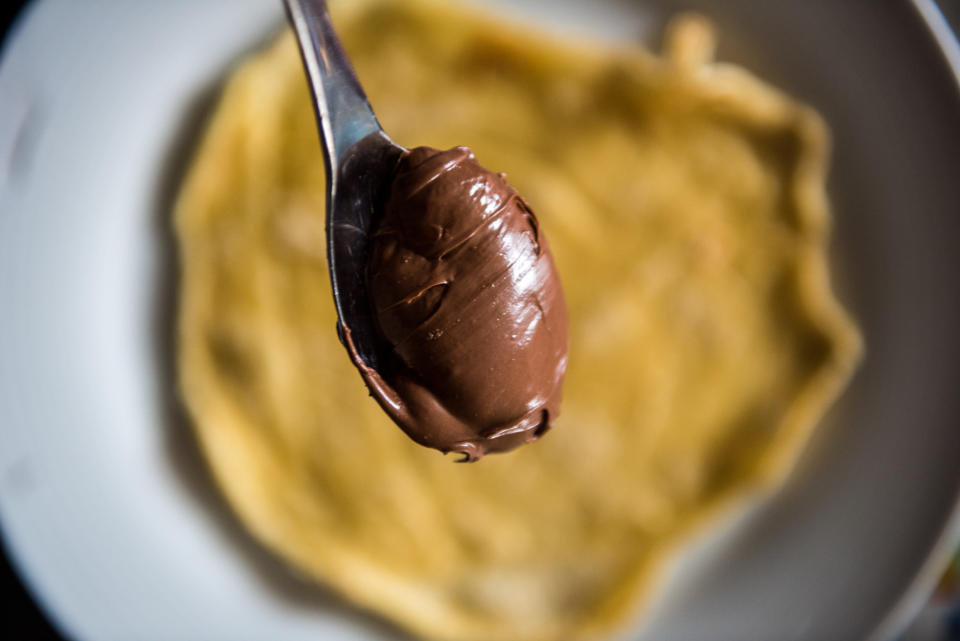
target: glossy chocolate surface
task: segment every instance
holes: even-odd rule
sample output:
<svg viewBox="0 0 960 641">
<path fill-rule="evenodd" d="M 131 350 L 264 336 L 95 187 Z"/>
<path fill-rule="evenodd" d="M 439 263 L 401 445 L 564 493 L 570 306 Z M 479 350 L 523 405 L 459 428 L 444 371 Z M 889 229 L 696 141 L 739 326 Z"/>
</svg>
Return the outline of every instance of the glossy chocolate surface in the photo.
<svg viewBox="0 0 960 641">
<path fill-rule="evenodd" d="M 431 448 L 462 453 L 465 460 L 477 460 L 486 453 L 507 451 L 541 437 L 558 413 L 562 383 L 567 364 L 567 313 L 559 280 L 548 246 L 532 210 L 502 175 L 485 170 L 466 146 L 443 151 L 418 146 L 401 156 L 381 218 L 371 241 L 367 278 L 374 318 L 391 356 L 375 370 L 358 357 L 348 328 L 344 328 L 345 343 L 373 395 L 396 423 L 415 441 Z"/>
</svg>

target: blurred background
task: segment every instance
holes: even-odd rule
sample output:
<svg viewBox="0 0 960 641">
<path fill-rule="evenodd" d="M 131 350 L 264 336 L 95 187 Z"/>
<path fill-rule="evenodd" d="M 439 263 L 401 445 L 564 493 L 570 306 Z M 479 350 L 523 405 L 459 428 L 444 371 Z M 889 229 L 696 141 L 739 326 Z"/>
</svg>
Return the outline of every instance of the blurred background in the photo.
<svg viewBox="0 0 960 641">
<path fill-rule="evenodd" d="M 4 594 L 8 605 L 7 613 L 0 624 L 0 634 L 5 638 L 17 638 L 45 640 L 62 638 L 51 626 L 26 591 L 10 564 L 5 545 L 0 550 L 0 594 Z M 13 0 L 4 4 L 0 11 L 0 62 L 2 59 L 6 38 L 17 16 L 26 2 L 22 0 Z"/>
<path fill-rule="evenodd" d="M 5 545 L 0 550 L 0 594 L 4 594 L 8 605 L 7 613 L 0 624 L 0 634 L 5 638 L 17 638 L 45 640 L 62 638 L 53 629 L 26 591 L 10 564 Z M 2 59 L 7 35 L 26 1 L 22 0 L 12 0 L 3 4 L 0 10 L 0 62 Z"/>
<path fill-rule="evenodd" d="M 908 630 L 900 637 L 900 641 L 960 641 L 960 547 L 949 566 L 945 568 L 943 577 L 928 603 Z M 0 547 L 0 594 L 4 595 L 4 616 L 0 618 L 0 637 L 11 639 L 59 639 L 63 638 L 53 627 L 24 588 L 6 554 L 5 547 Z M 16 29 L 18 16 L 28 2 L 21 0 L 7 0 L 0 9 L 0 65 L 3 59 L 4 46 L 11 31 Z M 937 0 L 942 12 L 956 33 L 960 30 L 960 0 Z M 849 0 L 855 2 L 885 2 L 888 0 Z"/>
<path fill-rule="evenodd" d="M 6 613 L 0 624 L 0 636 L 7 638 L 16 638 L 46 640 L 63 639 L 53 628 L 27 593 L 11 565 L 4 545 L 0 551 L 0 594 L 6 595 L 7 606 Z M 0 62 L 2 59 L 7 36 L 26 0 L 13 0 L 4 4 L 0 10 Z"/>
</svg>

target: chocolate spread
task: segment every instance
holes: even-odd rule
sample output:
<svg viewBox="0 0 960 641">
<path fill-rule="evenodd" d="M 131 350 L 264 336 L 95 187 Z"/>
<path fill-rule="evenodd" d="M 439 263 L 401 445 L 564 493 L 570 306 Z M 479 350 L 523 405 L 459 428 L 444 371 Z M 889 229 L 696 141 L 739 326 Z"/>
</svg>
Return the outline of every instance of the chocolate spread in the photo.
<svg viewBox="0 0 960 641">
<path fill-rule="evenodd" d="M 507 451 L 540 438 L 557 415 L 567 360 L 567 314 L 559 279 L 544 235 L 533 212 L 502 175 L 481 168 L 470 149 L 461 146 L 445 151 L 420 147 L 405 152 L 399 161 L 381 219 L 372 238 L 367 275 L 374 318 L 393 359 L 374 371 L 358 355 L 346 327 L 344 335 L 349 352 L 374 397 L 391 417 L 415 442 L 443 451 L 462 453 L 464 461 L 475 461 L 486 453 Z"/>
</svg>

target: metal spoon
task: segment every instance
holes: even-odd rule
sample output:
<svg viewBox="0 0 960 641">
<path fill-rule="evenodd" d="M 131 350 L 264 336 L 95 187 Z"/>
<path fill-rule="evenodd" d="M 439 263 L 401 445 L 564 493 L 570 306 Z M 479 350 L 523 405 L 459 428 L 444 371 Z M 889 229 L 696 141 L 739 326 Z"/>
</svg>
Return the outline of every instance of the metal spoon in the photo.
<svg viewBox="0 0 960 641">
<path fill-rule="evenodd" d="M 477 337 L 492 336 L 486 345 L 481 337 L 474 344 L 481 346 L 462 368 L 435 367 L 436 351 L 410 352 L 422 369 L 411 367 L 380 330 L 366 279 L 376 232 L 407 150 L 393 143 L 381 129 L 332 26 L 325 0 L 285 0 L 307 73 L 323 143 L 327 177 L 327 252 L 340 338 L 370 392 L 390 418 L 416 442 L 443 452 L 459 452 L 465 461 L 477 460 L 488 452 L 505 452 L 537 439 L 549 428 L 550 417 L 556 415 L 567 358 L 565 306 L 549 250 L 541 252 L 540 233 L 534 214 L 501 175 L 480 168 L 470 150 L 460 147 L 444 152 L 423 147 L 410 153 L 446 158 L 442 177 L 433 174 L 427 181 L 442 193 L 447 179 L 455 181 L 452 200 L 443 204 L 444 212 L 455 211 L 462 220 L 476 220 L 476 238 L 485 238 L 482 263 L 496 272 L 489 286 L 473 287 L 453 284 L 455 271 L 447 271 L 442 295 L 476 302 L 480 297 L 500 312 L 490 314 L 498 328 L 485 333 L 475 328 L 484 316 L 474 313 L 467 322 L 458 317 L 430 340 L 434 349 L 462 348 Z M 480 183 L 447 175 L 462 164 Z M 476 409 L 490 398 L 501 399 L 511 417 L 498 408 Z M 509 341 L 509 327 L 524 332 L 525 339 Z M 497 197 L 486 195 L 473 202 L 477 184 Z M 455 254 L 471 269 L 483 271 L 463 254 Z M 414 208 L 405 219 L 429 214 Z M 542 370 L 541 378 L 529 376 L 532 367 Z M 414 299 L 436 285 L 427 283 Z M 487 214 L 497 230 L 482 222 Z M 471 397 L 474 388 L 482 390 L 479 399 Z M 387 279 L 399 286 L 393 274 Z"/>
<path fill-rule="evenodd" d="M 321 136 L 327 177 L 327 203 L 326 226 L 328 263 L 338 320 L 337 328 L 341 341 L 345 342 L 347 332 L 358 354 L 371 369 L 376 370 L 383 361 L 383 343 L 378 334 L 369 300 L 365 275 L 371 236 L 377 223 L 396 163 L 405 149 L 391 141 L 379 124 L 332 25 L 325 0 L 284 0 L 289 19 L 294 28 L 307 74 Z"/>
</svg>

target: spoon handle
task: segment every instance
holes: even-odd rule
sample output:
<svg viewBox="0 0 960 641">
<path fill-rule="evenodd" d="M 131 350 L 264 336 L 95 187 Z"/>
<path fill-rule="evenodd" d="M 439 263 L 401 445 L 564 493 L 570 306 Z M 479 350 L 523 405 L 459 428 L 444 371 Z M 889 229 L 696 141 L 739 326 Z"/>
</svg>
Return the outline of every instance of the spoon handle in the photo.
<svg viewBox="0 0 960 641">
<path fill-rule="evenodd" d="M 295 32 L 313 96 L 316 115 L 321 131 L 325 159 L 331 184 L 337 179 L 336 172 L 344 153 L 358 141 L 381 128 L 333 27 L 325 0 L 283 0 Z"/>
</svg>

